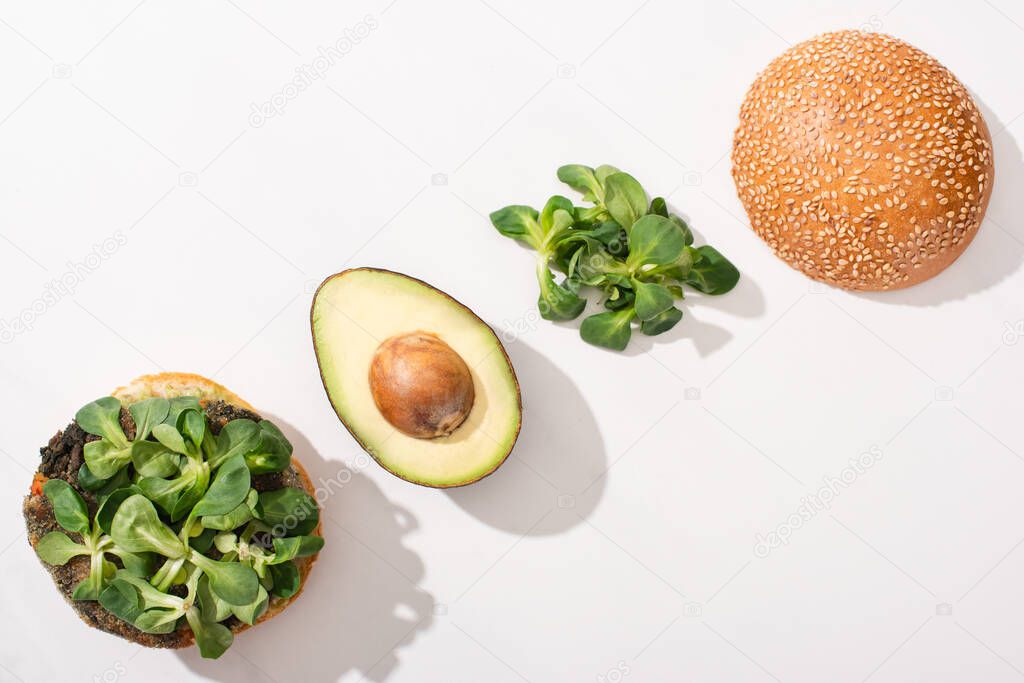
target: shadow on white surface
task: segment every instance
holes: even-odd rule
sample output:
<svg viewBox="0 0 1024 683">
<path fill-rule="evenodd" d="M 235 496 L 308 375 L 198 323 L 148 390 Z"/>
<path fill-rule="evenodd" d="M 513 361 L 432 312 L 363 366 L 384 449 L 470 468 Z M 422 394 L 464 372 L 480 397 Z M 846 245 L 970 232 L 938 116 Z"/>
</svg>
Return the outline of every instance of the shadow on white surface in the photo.
<svg viewBox="0 0 1024 683">
<path fill-rule="evenodd" d="M 889 292 L 850 292 L 854 296 L 880 303 L 919 306 L 936 306 L 948 301 L 964 298 L 995 286 L 1018 270 L 1024 257 L 1024 246 L 1020 243 L 1024 236 L 1020 231 L 1014 231 L 1014 226 L 1020 224 L 1016 213 L 997 213 L 1003 208 L 1015 207 L 1024 186 L 1024 159 L 1013 135 L 977 95 L 973 94 L 989 128 L 993 143 L 995 162 L 995 181 L 986 217 L 972 242 L 958 259 L 944 271 L 931 279 L 906 289 Z"/>
<path fill-rule="evenodd" d="M 762 291 L 746 272 L 742 274 L 735 288 L 724 295 L 712 296 L 686 289 L 686 299 L 677 304 L 683 312 L 683 319 L 669 331 L 657 336 L 647 336 L 635 329 L 629 345 L 623 353 L 634 356 L 649 352 L 656 346 L 669 344 L 688 339 L 702 358 L 712 355 L 732 339 L 732 333 L 725 328 L 702 320 L 699 316 L 702 309 L 717 309 L 739 317 L 756 318 L 765 312 L 765 301 Z"/>
<path fill-rule="evenodd" d="M 194 647 L 177 653 L 188 668 L 212 680 L 228 683 L 252 683 L 259 680 L 318 682 L 336 681 L 347 672 L 357 670 L 367 681 L 382 682 L 399 666 L 398 651 L 431 625 L 434 598 L 416 585 L 424 576 L 424 563 L 401 540 L 418 526 L 414 517 L 406 510 L 389 502 L 375 483 L 340 461 L 324 459 L 303 435 L 278 417 L 264 414 L 283 430 L 315 486 L 332 492 L 321 500 L 323 532 L 326 542 L 310 574 L 301 596 L 280 615 L 236 636 L 234 644 L 220 660 L 203 660 Z"/>
<path fill-rule="evenodd" d="M 547 358 L 521 341 L 515 340 L 505 345 L 515 368 L 522 394 L 523 408 L 522 428 L 516 446 L 506 462 L 493 474 L 470 486 L 446 490 L 446 494 L 465 511 L 492 527 L 517 534 L 547 535 L 560 533 L 581 523 L 593 510 L 603 495 L 606 477 L 601 476 L 608 468 L 606 452 L 595 417 L 577 387 L 565 373 Z"/>
<path fill-rule="evenodd" d="M 730 341 L 733 335 L 725 328 L 702 320 L 699 313 L 702 308 L 713 308 L 741 318 L 758 318 L 766 311 L 765 299 L 761 289 L 740 264 L 736 264 L 742 274 L 735 288 L 724 295 L 714 296 L 706 295 L 684 286 L 686 298 L 676 304 L 683 312 L 683 319 L 668 332 L 653 337 L 641 334 L 637 328 L 624 354 L 632 356 L 648 353 L 657 345 L 672 344 L 683 339 L 689 339 L 702 358 L 710 356 Z M 715 247 L 714 240 L 709 241 L 694 227 L 692 218 L 673 204 L 669 203 L 670 210 L 684 219 L 691 228 L 696 246 L 710 244 Z"/>
</svg>

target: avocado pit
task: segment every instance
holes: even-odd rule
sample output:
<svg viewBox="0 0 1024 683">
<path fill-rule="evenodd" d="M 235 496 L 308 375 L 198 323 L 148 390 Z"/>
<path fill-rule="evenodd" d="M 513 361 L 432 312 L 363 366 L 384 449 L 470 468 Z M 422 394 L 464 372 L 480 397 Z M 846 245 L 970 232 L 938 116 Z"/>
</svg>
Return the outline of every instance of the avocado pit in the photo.
<svg viewBox="0 0 1024 683">
<path fill-rule="evenodd" d="M 461 356 L 438 336 L 430 332 L 416 331 L 388 338 L 379 345 L 371 361 L 369 376 L 370 390 L 376 406 L 387 422 L 406 435 L 422 439 L 430 439 L 450 435 L 463 423 L 471 411 L 475 397 L 473 381 L 469 368 Z"/>
</svg>

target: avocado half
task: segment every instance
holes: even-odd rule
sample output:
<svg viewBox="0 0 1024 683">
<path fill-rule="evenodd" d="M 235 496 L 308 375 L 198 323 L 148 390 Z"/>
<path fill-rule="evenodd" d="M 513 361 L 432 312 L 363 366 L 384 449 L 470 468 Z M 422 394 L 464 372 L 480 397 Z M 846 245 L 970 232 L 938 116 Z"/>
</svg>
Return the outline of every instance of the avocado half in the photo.
<svg viewBox="0 0 1024 683">
<path fill-rule="evenodd" d="M 471 484 L 496 470 L 506 460 L 519 434 L 522 412 L 519 385 L 508 356 L 494 331 L 466 306 L 425 282 L 393 271 L 358 267 L 329 276 L 317 289 L 311 309 L 312 338 L 323 385 L 338 417 L 360 445 L 386 470 L 407 481 L 430 487 L 445 488 Z"/>
</svg>

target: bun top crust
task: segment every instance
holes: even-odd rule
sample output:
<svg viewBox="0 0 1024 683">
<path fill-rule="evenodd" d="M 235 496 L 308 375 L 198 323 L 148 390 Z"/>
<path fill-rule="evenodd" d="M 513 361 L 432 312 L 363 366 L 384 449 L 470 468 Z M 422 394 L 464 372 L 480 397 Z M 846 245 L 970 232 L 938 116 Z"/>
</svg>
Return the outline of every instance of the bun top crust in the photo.
<svg viewBox="0 0 1024 683">
<path fill-rule="evenodd" d="M 981 113 L 965 87 L 934 58 L 892 36 L 856 31 L 829 33 L 796 45 L 774 60 L 753 82 L 742 105 L 732 153 L 734 181 L 753 228 L 780 258 L 812 278 L 847 289 L 880 290 L 904 288 L 935 276 L 959 256 L 977 232 L 991 193 L 994 169 L 991 139 Z"/>
<path fill-rule="evenodd" d="M 251 411 L 255 410 L 250 404 L 223 386 L 200 375 L 190 373 L 164 372 L 159 374 L 139 376 L 128 385 L 116 389 L 112 395 L 126 404 L 154 397 L 170 398 L 180 396 L 195 396 L 202 401 L 220 400 Z"/>
</svg>

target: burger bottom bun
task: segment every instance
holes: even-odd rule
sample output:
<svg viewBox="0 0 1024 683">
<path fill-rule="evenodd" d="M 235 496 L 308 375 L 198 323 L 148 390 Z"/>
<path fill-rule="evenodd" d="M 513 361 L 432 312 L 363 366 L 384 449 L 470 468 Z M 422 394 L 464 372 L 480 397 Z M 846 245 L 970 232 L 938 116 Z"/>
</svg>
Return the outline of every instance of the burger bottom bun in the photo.
<svg viewBox="0 0 1024 683">
<path fill-rule="evenodd" d="M 181 396 L 197 396 L 202 404 L 218 400 L 258 413 L 250 404 L 220 384 L 196 374 L 166 372 L 157 374 L 140 376 L 127 385 L 117 389 L 111 394 L 124 403 L 132 403 L 152 397 L 171 398 Z M 255 621 L 257 625 L 279 614 L 297 599 L 302 592 L 317 555 L 294 560 L 300 575 L 300 586 L 298 592 L 289 598 L 271 597 L 266 611 Z M 147 635 L 138 630 L 138 639 L 124 634 L 117 634 L 146 646 L 183 648 L 194 644 L 194 635 L 186 623 L 178 628 L 175 639 L 157 644 L 143 637 Z M 315 488 L 307 472 L 299 460 L 293 455 L 290 465 L 295 471 L 303 489 L 315 499 Z M 239 621 L 230 628 L 235 634 L 248 629 L 250 625 Z M 83 621 L 91 626 L 98 626 L 81 611 L 76 610 Z M 34 549 L 39 540 L 39 536 L 30 537 L 30 542 Z M 322 523 L 311 533 L 322 536 Z"/>
</svg>

